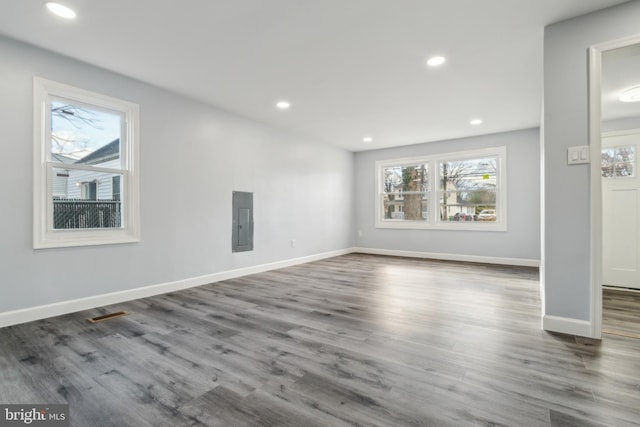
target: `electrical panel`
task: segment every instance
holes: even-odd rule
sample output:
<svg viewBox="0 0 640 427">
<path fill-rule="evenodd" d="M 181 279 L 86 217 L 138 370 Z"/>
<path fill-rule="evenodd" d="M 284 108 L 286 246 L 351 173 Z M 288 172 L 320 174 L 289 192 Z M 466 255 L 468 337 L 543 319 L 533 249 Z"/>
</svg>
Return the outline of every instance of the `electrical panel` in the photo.
<svg viewBox="0 0 640 427">
<path fill-rule="evenodd" d="M 242 192 L 234 191 L 232 205 L 233 212 L 232 235 L 232 252 L 252 251 L 254 246 L 253 239 L 254 232 L 253 209 L 253 193 L 247 192 Z"/>
</svg>

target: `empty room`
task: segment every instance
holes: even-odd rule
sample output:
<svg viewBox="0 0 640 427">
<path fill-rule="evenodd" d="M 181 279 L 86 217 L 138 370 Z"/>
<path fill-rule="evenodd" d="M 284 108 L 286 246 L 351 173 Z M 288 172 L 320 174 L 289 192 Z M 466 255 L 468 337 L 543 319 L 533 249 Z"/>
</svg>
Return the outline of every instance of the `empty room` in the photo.
<svg viewBox="0 0 640 427">
<path fill-rule="evenodd" d="M 86 1 L 0 0 L 0 129 L 6 156 L 0 169 L 0 258 L 0 426 L 539 426 L 640 426 L 640 178 L 637 161 L 640 143 L 640 0 L 290 0 Z"/>
</svg>

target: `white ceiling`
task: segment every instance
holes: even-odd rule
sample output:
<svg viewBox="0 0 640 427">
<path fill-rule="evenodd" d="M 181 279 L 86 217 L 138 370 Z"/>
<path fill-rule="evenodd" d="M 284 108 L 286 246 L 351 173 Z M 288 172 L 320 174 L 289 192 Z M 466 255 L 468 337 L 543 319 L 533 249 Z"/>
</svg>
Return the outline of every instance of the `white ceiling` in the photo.
<svg viewBox="0 0 640 427">
<path fill-rule="evenodd" d="M 0 33 L 196 98 L 209 104 L 284 129 L 355 151 L 402 145 L 538 126 L 541 112 L 543 27 L 548 24 L 624 2 L 620 0 L 187 0 L 59 0 L 75 9 L 79 18 L 69 23 L 47 13 L 42 0 L 1 0 Z M 439 53 L 449 58 L 445 65 L 435 70 L 425 66 L 425 59 Z M 290 100 L 292 109 L 278 112 L 273 105 L 280 99 Z M 481 126 L 469 126 L 470 119 L 478 117 L 485 121 Z M 373 143 L 362 143 L 363 136 L 374 137 Z"/>
</svg>

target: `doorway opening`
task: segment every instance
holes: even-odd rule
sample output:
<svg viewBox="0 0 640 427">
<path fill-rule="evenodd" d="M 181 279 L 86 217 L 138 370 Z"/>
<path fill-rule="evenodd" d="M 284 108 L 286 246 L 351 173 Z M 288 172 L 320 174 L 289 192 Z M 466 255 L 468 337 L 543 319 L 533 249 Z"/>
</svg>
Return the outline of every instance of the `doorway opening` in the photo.
<svg viewBox="0 0 640 427">
<path fill-rule="evenodd" d="M 589 50 L 590 118 L 590 141 L 592 164 L 590 175 L 591 189 L 591 279 L 591 336 L 599 339 L 608 328 L 603 328 L 603 285 L 625 288 L 640 288 L 640 175 L 637 170 L 637 157 L 640 147 L 640 93 L 636 102 L 628 102 L 629 98 L 621 99 L 622 95 L 637 86 L 640 92 L 640 36 L 594 46 Z M 607 289 L 607 304 L 611 303 L 612 295 Z"/>
</svg>

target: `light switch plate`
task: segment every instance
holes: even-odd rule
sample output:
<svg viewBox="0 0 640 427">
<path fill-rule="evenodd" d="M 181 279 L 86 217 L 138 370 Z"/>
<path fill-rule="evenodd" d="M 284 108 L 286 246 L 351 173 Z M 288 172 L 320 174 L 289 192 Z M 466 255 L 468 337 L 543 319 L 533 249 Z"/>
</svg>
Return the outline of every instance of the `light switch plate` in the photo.
<svg viewBox="0 0 640 427">
<path fill-rule="evenodd" d="M 567 162 L 569 165 L 582 164 L 586 164 L 590 163 L 590 145 L 585 145 L 583 146 L 575 146 L 567 148 Z"/>
</svg>

